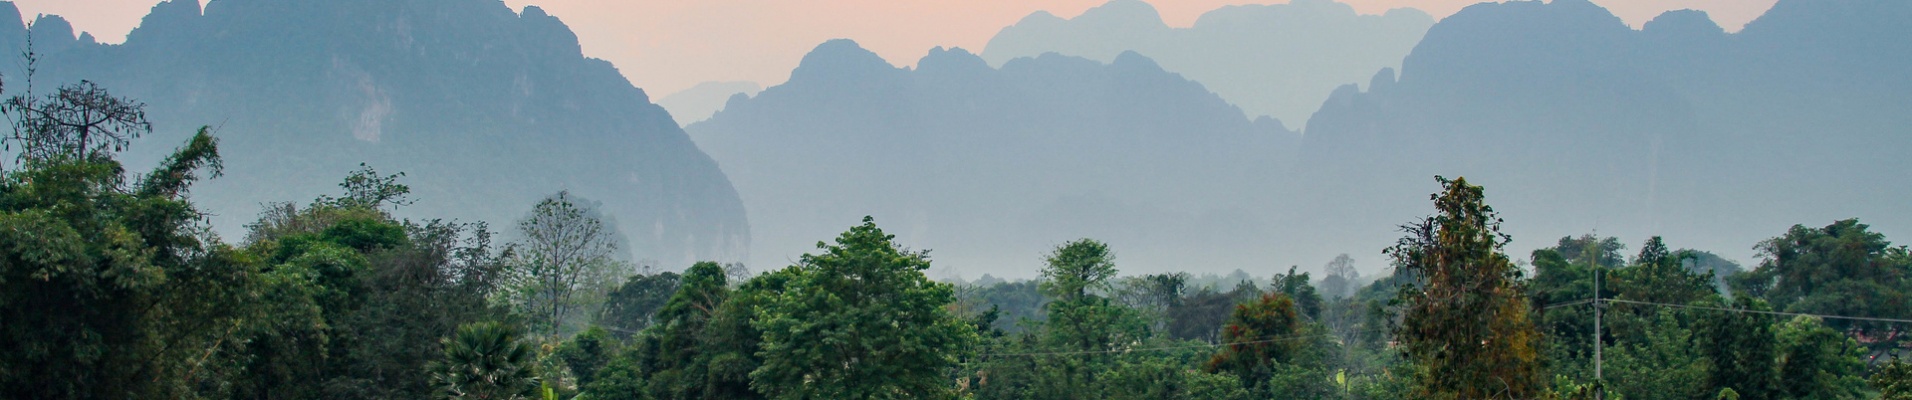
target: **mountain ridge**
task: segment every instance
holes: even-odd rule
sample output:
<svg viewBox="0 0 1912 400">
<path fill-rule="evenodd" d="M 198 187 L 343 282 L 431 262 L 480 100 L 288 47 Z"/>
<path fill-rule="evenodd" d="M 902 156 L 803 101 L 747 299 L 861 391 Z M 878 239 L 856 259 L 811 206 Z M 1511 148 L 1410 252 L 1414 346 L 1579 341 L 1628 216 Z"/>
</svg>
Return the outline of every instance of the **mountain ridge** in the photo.
<svg viewBox="0 0 1912 400">
<path fill-rule="evenodd" d="M 1045 12 L 1035 12 L 992 36 L 981 55 L 994 66 L 1015 58 L 1032 57 L 1051 52 L 1109 62 L 1125 51 L 1135 51 L 1161 63 L 1164 67 L 1201 83 L 1253 116 L 1265 115 L 1300 125 L 1339 84 L 1360 82 L 1379 68 L 1396 67 L 1434 21 L 1430 15 L 1410 8 L 1392 9 L 1380 15 L 1358 14 L 1352 6 L 1328 0 L 1301 0 L 1275 5 L 1229 5 L 1206 12 L 1189 27 L 1170 27 L 1150 4 L 1137 0 L 1112 0 L 1067 20 Z"/>
<path fill-rule="evenodd" d="M 751 213 L 760 257 L 797 255 L 811 244 L 794 238 L 817 237 L 865 215 L 874 215 L 906 243 L 936 249 L 940 265 L 986 273 L 1029 263 L 1046 242 L 1093 236 L 1123 243 L 1143 243 L 1167 232 L 1179 244 L 1222 237 L 1179 221 L 1211 215 L 1236 214 L 1255 198 L 1235 194 L 1261 192 L 1262 183 L 1290 157 L 1297 135 L 1270 118 L 1254 120 L 1209 91 L 1136 53 L 1123 54 L 1110 63 L 1053 54 L 1013 60 L 995 68 L 963 48 L 933 48 L 911 68 L 897 67 L 860 49 L 852 40 L 834 40 L 817 46 L 787 84 L 770 87 L 753 97 L 734 96 L 723 112 L 686 128 L 736 182 Z M 1169 259 L 1164 245 L 1138 244 L 1126 253 L 1138 261 Z M 1082 209 L 1074 203 L 1095 204 L 1095 212 L 1046 215 L 1044 209 Z M 1252 216 L 1239 219 L 1254 230 Z"/>
<path fill-rule="evenodd" d="M 123 45 L 84 44 L 59 30 L 62 24 L 35 25 L 35 50 L 43 55 L 35 86 L 91 79 L 121 95 L 146 101 L 156 129 L 123 157 L 133 165 L 149 164 L 200 124 L 216 126 L 229 167 L 225 177 L 204 184 L 193 196 L 215 214 L 213 224 L 230 237 L 266 202 L 300 201 L 335 191 L 334 184 L 362 161 L 385 172 L 404 172 L 421 204 L 432 205 L 430 216 L 485 221 L 505 232 L 543 196 L 562 190 L 602 203 L 632 241 L 631 257 L 672 266 L 705 259 L 737 260 L 748 256 L 748 222 L 728 180 L 666 113 L 607 62 L 582 56 L 575 35 L 558 19 L 533 6 L 515 12 L 501 3 L 481 1 L 399 2 L 356 0 L 317 2 L 221 0 L 202 7 L 194 0 L 174 0 L 157 4 Z M 0 46 L 16 55 L 25 38 L 5 35 L 12 27 L 0 27 Z M 0 8 L 19 12 L 8 2 Z"/>
</svg>

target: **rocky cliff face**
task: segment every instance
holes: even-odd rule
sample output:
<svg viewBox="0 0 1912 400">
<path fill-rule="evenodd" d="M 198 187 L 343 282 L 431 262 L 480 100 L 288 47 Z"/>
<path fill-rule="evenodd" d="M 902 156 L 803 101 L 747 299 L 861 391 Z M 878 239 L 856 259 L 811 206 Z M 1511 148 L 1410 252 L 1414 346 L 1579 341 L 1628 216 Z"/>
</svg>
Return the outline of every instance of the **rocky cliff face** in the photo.
<svg viewBox="0 0 1912 400">
<path fill-rule="evenodd" d="M 752 215 L 760 263 L 786 261 L 869 214 L 911 246 L 934 248 L 939 265 L 967 272 L 1025 275 L 1049 246 L 1082 237 L 1094 237 L 1114 243 L 1132 265 L 1170 266 L 1186 262 L 1232 263 L 1253 257 L 1252 252 L 1188 254 L 1187 249 L 1237 247 L 1260 238 L 1256 216 L 1244 210 L 1264 204 L 1292 153 L 1297 135 L 1270 118 L 1252 119 L 1196 83 L 1166 71 L 1146 57 L 1128 52 L 1107 63 L 1055 54 L 1012 60 L 997 69 L 962 49 L 933 49 L 913 69 L 899 68 L 845 39 L 819 45 L 793 72 L 790 81 L 749 98 L 738 96 L 710 119 L 687 128 L 735 180 Z"/>
<path fill-rule="evenodd" d="M 1123 52 L 1134 51 L 1159 62 L 1165 68 L 1200 83 L 1253 116 L 1266 115 L 1299 126 L 1338 85 L 1362 82 L 1377 69 L 1397 67 L 1435 20 L 1431 16 L 1414 9 L 1394 9 L 1380 15 L 1358 15 L 1350 5 L 1329 0 L 1295 0 L 1284 4 L 1227 6 L 1205 13 L 1190 27 L 1169 27 L 1151 5 L 1140 0 L 1114 0 L 1067 20 L 1045 12 L 1034 13 L 994 35 L 981 55 L 996 66 L 1015 58 L 1037 56 L 1050 52 L 1108 62 Z"/>
<path fill-rule="evenodd" d="M 1912 54 L 1895 46 L 1912 32 L 1912 6 L 1891 0 L 1784 1 L 1740 32 L 1727 34 L 1700 12 L 1672 11 L 1634 31 L 1602 8 L 1582 0 L 1474 5 L 1436 24 L 1404 62 L 1398 78 L 1386 70 L 1364 91 L 1350 85 L 1335 93 L 1309 121 L 1297 171 L 1307 195 L 1297 204 L 1290 225 L 1327 227 L 1316 240 L 1384 246 L 1395 234 L 1373 228 L 1413 218 L 1435 175 L 1464 176 L 1488 188 L 1490 202 L 1505 213 L 1510 231 L 1534 247 L 1552 238 L 1591 230 L 1632 239 L 1661 234 L 1680 246 L 1713 249 L 1743 260 L 1752 258 L 1751 244 L 1798 224 L 1817 224 L 1856 216 L 1885 230 L 1912 229 L 1901 200 L 1912 194 L 1900 171 L 1909 166 L 1901 156 L 1912 149 L 1912 115 L 1902 111 L 1912 98 L 1912 83 L 1902 71 Z"/>
<path fill-rule="evenodd" d="M 84 78 L 147 103 L 157 131 L 137 143 L 126 158 L 136 166 L 151 162 L 203 124 L 216 127 L 226 159 L 226 176 L 206 184 L 193 195 L 211 211 L 220 230 L 233 237 L 265 201 L 301 201 L 336 191 L 335 184 L 362 161 L 384 172 L 404 172 L 419 201 L 415 216 L 487 221 L 505 232 L 542 197 L 564 189 L 601 203 L 631 241 L 630 255 L 670 266 L 697 260 L 740 260 L 748 253 L 748 227 L 739 197 L 715 163 L 694 145 L 670 117 L 605 61 L 582 57 L 574 34 L 558 19 L 533 6 L 516 13 L 495 0 L 341 0 L 313 1 L 218 0 L 202 9 L 196 0 L 174 0 L 158 4 L 123 44 L 105 45 L 74 37 L 69 25 L 55 17 L 41 17 L 32 27 L 33 47 L 42 59 L 32 85 L 39 91 Z M 0 4 L 0 51 L 17 55 L 27 36 L 11 3 Z M 26 89 L 24 74 L 10 61 L 5 90 L 16 94 Z"/>
</svg>

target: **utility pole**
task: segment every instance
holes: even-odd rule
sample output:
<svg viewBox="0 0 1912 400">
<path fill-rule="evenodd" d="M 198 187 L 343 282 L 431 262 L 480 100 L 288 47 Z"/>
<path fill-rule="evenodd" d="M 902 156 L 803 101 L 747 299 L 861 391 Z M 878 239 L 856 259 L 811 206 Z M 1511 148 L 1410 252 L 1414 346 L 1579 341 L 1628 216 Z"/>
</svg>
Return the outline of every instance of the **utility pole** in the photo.
<svg viewBox="0 0 1912 400">
<path fill-rule="evenodd" d="M 1596 387 L 1595 396 L 1596 400 L 1604 400 L 1603 360 L 1602 353 L 1603 343 L 1601 338 L 1602 310 L 1604 305 L 1601 298 L 1601 276 L 1605 268 L 1596 262 L 1594 266 L 1594 276 L 1595 284 L 1593 302 L 1595 313 L 1593 340 L 1595 360 L 1595 367 Z"/>
</svg>

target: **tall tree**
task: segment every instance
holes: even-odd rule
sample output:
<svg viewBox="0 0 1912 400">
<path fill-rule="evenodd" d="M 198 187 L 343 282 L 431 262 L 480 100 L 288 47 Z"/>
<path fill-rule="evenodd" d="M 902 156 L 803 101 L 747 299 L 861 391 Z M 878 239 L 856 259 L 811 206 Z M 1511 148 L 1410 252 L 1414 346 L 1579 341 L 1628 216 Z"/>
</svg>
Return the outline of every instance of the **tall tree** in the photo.
<svg viewBox="0 0 1912 400">
<path fill-rule="evenodd" d="M 1039 334 L 1039 343 L 1046 348 L 1080 353 L 1078 356 L 1037 360 L 1034 396 L 1052 398 L 1094 393 L 1099 387 L 1097 373 L 1110 369 L 1110 351 L 1137 343 L 1147 337 L 1148 323 L 1137 310 L 1127 307 L 1104 296 L 1117 272 L 1110 249 L 1106 244 L 1092 239 L 1081 239 L 1058 246 L 1045 259 L 1046 263 L 1041 272 L 1040 289 L 1054 300 L 1045 305 L 1046 319 Z"/>
<path fill-rule="evenodd" d="M 1107 244 L 1091 239 L 1081 239 L 1061 245 L 1045 258 L 1046 265 L 1041 272 L 1044 290 L 1059 301 L 1071 301 L 1089 296 L 1092 291 L 1107 289 L 1110 282 L 1118 273 L 1114 265 L 1114 257 Z"/>
<path fill-rule="evenodd" d="M 1413 397 L 1436 399 L 1527 399 L 1542 395 L 1537 349 L 1539 335 L 1529 318 L 1529 305 L 1521 283 L 1521 271 L 1500 250 L 1511 239 L 1499 231 L 1501 221 L 1493 209 L 1484 202 L 1483 188 L 1468 184 L 1464 178 L 1448 179 L 1437 177 L 1444 190 L 1431 196 L 1438 213 L 1402 228 L 1409 234 L 1386 252 L 1394 258 L 1398 268 L 1418 277 L 1414 285 L 1403 286 L 1398 298 L 1406 307 L 1397 335 L 1408 358 L 1417 363 L 1417 381 Z"/>
<path fill-rule="evenodd" d="M 835 398 L 842 399 L 947 398 L 955 397 L 947 375 L 977 340 L 975 329 L 945 308 L 954 302 L 953 287 L 927 279 L 923 272 L 931 266 L 926 252 L 904 251 L 867 216 L 861 224 L 840 235 L 833 244 L 819 243 L 820 254 L 804 254 L 793 268 L 799 271 L 782 294 L 752 324 L 763 331 L 763 364 L 751 374 L 753 388 L 777 399 Z"/>
<path fill-rule="evenodd" d="M 618 264 L 612 256 L 618 245 L 615 228 L 608 225 L 596 211 L 564 190 L 537 203 L 529 216 L 517 224 L 524 241 L 519 244 L 517 255 L 525 280 L 520 289 L 526 306 L 546 335 L 558 335 L 569 316 L 580 305 L 579 293 L 592 289 L 611 274 Z"/>
<path fill-rule="evenodd" d="M 1340 254 L 1328 263 L 1324 268 L 1325 275 L 1322 281 L 1321 288 L 1325 296 L 1330 300 L 1348 297 L 1352 295 L 1358 284 L 1359 274 L 1354 265 L 1354 259 L 1347 254 Z"/>
<path fill-rule="evenodd" d="M 42 98 L 36 98 L 29 92 L 11 97 L 1 105 L 6 113 L 14 118 L 15 132 L 12 140 L 22 146 L 21 157 L 44 160 L 59 157 L 93 158 L 109 150 L 115 152 L 122 150 L 133 140 L 153 129 L 146 116 L 144 103 L 128 98 L 114 96 L 93 82 L 83 80 L 76 84 L 60 86 L 57 91 Z"/>
</svg>

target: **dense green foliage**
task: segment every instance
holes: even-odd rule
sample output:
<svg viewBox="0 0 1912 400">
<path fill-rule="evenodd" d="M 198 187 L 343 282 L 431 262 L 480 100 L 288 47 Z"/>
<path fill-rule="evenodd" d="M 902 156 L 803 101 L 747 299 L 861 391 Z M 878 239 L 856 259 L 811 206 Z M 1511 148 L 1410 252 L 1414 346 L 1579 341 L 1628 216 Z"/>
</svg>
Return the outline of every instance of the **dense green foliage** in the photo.
<svg viewBox="0 0 1912 400">
<path fill-rule="evenodd" d="M 867 216 L 862 224 L 839 236 L 833 245 L 819 244 L 820 254 L 805 254 L 793 269 L 793 278 L 779 295 L 761 310 L 752 325 L 762 331 L 762 365 L 750 374 L 753 389 L 779 399 L 846 398 L 954 398 L 954 394 L 944 377 L 977 339 L 974 327 L 946 311 L 955 298 L 951 285 L 930 281 L 922 272 L 930 267 L 927 253 L 903 250 Z"/>
<path fill-rule="evenodd" d="M 1904 363 L 1901 359 L 1894 357 L 1870 378 L 1869 383 L 1873 388 L 1879 391 L 1881 400 L 1905 400 L 1912 399 L 1912 364 Z"/>
<path fill-rule="evenodd" d="M 1453 180 L 1439 179 L 1445 190 L 1433 196 L 1438 214 L 1402 228 L 1409 234 L 1390 250 L 1398 270 L 1419 277 L 1412 285 L 1403 287 L 1399 297 L 1405 306 L 1398 337 L 1417 371 L 1413 397 L 1432 399 L 1528 399 L 1541 395 L 1538 347 L 1540 335 L 1531 321 L 1521 272 L 1500 249 L 1510 238 L 1498 232 L 1501 222 L 1494 210 L 1484 202 L 1482 189 L 1461 178 Z"/>
<path fill-rule="evenodd" d="M 529 344 L 518 340 L 518 334 L 509 327 L 494 322 L 461 326 L 454 337 L 445 341 L 445 361 L 430 364 L 432 382 L 439 398 L 459 400 L 496 399 L 524 400 L 538 396 L 542 386 L 533 371 L 533 350 Z"/>
</svg>

